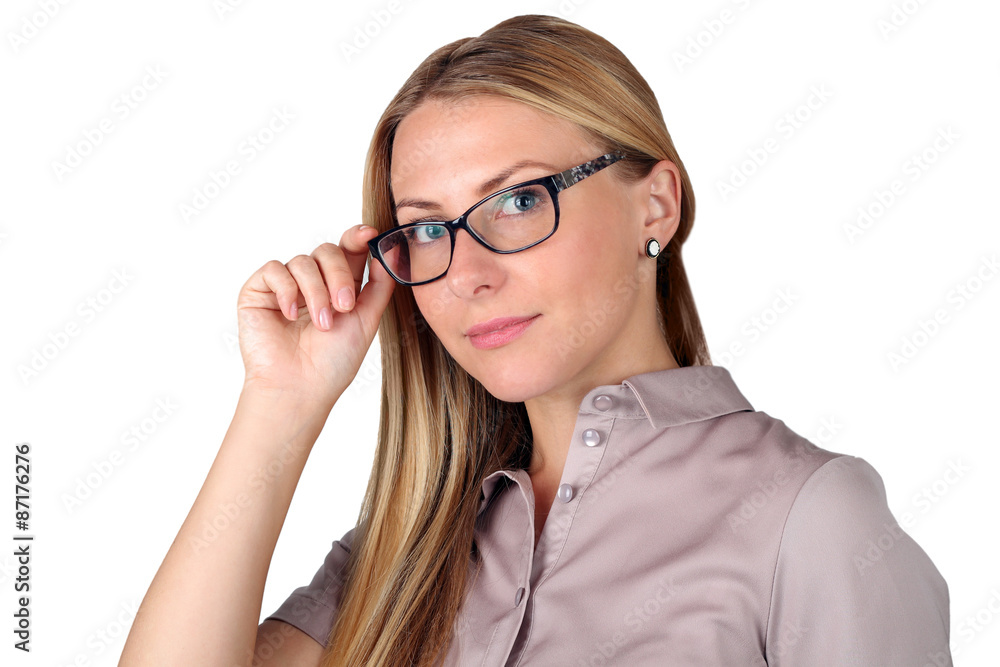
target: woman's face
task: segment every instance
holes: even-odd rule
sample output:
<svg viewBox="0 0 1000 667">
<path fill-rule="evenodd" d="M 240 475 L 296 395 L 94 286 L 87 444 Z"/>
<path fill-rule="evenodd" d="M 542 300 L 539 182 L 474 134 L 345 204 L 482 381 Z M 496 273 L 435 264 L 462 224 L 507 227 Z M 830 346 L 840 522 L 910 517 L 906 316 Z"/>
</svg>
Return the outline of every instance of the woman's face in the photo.
<svg viewBox="0 0 1000 667">
<path fill-rule="evenodd" d="M 641 252 L 647 237 L 655 236 L 664 248 L 669 237 L 662 226 L 645 224 L 650 217 L 649 184 L 625 185 L 613 175 L 614 164 L 559 193 L 560 219 L 556 232 L 538 245 L 514 254 L 495 254 L 461 230 L 457 231 L 453 259 L 447 275 L 433 282 L 411 288 L 417 305 L 430 327 L 453 358 L 499 400 L 521 401 L 562 389 L 585 392 L 616 375 L 616 367 L 628 368 L 643 351 L 635 347 L 656 323 L 652 281 L 655 262 Z M 393 145 L 391 180 L 394 200 L 405 205 L 397 209 L 398 225 L 425 220 L 453 220 L 486 195 L 522 181 L 549 175 L 583 163 L 603 154 L 574 125 L 504 98 L 477 95 L 459 104 L 428 100 L 404 118 L 398 126 Z M 487 349 L 465 333 L 471 327 L 494 318 L 535 318 L 518 337 Z M 542 164 L 520 167 L 483 195 L 480 186 L 513 165 L 528 160 Z M 406 205 L 403 200 L 420 200 L 421 206 Z"/>
</svg>

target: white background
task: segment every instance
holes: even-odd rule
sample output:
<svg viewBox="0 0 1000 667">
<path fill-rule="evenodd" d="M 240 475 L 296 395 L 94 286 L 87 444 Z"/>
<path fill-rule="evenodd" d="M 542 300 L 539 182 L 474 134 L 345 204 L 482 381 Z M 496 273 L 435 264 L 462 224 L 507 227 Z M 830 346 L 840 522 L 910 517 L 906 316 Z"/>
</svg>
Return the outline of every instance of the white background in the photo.
<svg viewBox="0 0 1000 667">
<path fill-rule="evenodd" d="M 995 209 L 998 100 L 997 4 L 986 2 L 846 1 L 833 4 L 789 0 L 644 3 L 600 0 L 489 3 L 401 1 L 392 15 L 386 2 L 124 2 L 51 3 L 7 0 L 0 16 L 0 279 L 4 288 L 3 352 L 0 493 L 12 495 L 14 443 L 32 443 L 32 654 L 13 649 L 13 501 L 0 531 L 0 607 L 3 664 L 115 665 L 133 614 L 200 488 L 232 417 L 244 373 L 236 342 L 235 304 L 240 285 L 268 259 L 289 260 L 359 223 L 362 163 L 376 119 L 406 77 L 432 49 L 521 13 L 560 14 L 600 33 L 624 51 L 653 87 L 697 195 L 696 225 L 683 253 L 715 362 L 726 366 L 751 403 L 826 449 L 863 457 L 881 473 L 892 511 L 946 577 L 951 593 L 952 645 L 958 665 L 988 665 L 1000 651 L 1000 547 L 997 536 L 997 338 L 999 281 L 987 262 L 1000 250 Z M 380 372 L 375 345 L 358 378 L 333 411 L 300 482 L 272 562 L 261 617 L 273 611 L 294 587 L 307 583 L 331 546 L 355 521 L 372 461 L 377 430 Z M 187 222 L 180 212 L 230 159 L 242 170 Z M 295 118 L 249 161 L 239 146 L 266 127 L 276 108 Z M 846 231 L 861 206 L 879 213 L 852 243 Z M 770 137 L 777 147 L 760 167 L 746 162 Z M 374 35 L 349 59 L 343 50 L 367 27 Z M 735 171 L 750 175 L 727 197 L 718 189 Z M 920 345 L 902 365 L 890 363 L 907 339 Z M 74 150 L 89 153 L 70 171 L 55 168 Z M 886 209 L 877 203 L 896 179 L 903 188 Z M 177 406 L 163 422 L 152 421 L 158 400 Z M 147 431 L 132 450 L 121 439 L 132 427 Z M 112 128 L 95 147 L 86 144 L 105 118 Z M 123 457 L 106 478 L 97 473 L 116 449 Z M 930 336 L 920 329 L 938 310 L 944 319 Z M 771 311 L 782 291 L 792 296 L 791 307 Z M 374 22 L 372 11 L 392 18 L 384 27 Z M 732 343 L 743 343 L 742 354 L 726 355 Z M 135 106 L 123 118 L 122 94 Z M 799 114 L 794 133 L 784 117 Z"/>
</svg>

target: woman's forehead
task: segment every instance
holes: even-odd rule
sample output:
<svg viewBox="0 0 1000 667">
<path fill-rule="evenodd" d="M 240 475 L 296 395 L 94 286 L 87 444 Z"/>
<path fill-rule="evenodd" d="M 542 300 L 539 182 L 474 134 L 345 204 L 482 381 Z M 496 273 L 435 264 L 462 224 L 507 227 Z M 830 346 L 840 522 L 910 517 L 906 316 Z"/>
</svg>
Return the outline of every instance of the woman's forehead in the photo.
<svg viewBox="0 0 1000 667">
<path fill-rule="evenodd" d="M 434 100 L 425 101 L 399 123 L 394 137 L 390 165 L 394 194 L 399 194 L 400 189 L 425 188 L 443 178 L 453 179 L 461 174 L 473 180 L 488 178 L 510 164 L 526 159 L 558 164 L 584 156 L 583 160 L 590 159 L 593 148 L 574 124 L 519 102 L 493 96 L 478 96 L 457 103 Z"/>
<path fill-rule="evenodd" d="M 573 135 L 575 127 L 569 122 L 520 102 L 494 96 L 478 96 L 455 103 L 437 100 L 426 101 L 403 118 L 396 129 L 393 150 L 398 154 L 413 150 L 427 151 L 429 141 L 447 147 L 465 144 L 483 145 L 498 150 L 508 145 L 526 142 L 538 142 L 542 137 Z"/>
</svg>

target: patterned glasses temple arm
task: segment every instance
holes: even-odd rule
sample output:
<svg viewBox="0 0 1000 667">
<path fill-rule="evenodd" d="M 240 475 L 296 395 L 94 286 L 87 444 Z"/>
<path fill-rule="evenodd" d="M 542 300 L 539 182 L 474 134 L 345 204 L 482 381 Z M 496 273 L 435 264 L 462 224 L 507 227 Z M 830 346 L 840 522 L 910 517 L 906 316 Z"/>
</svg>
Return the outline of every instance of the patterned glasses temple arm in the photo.
<svg viewBox="0 0 1000 667">
<path fill-rule="evenodd" d="M 623 153 L 617 151 L 615 152 L 603 155 L 582 165 L 576 166 L 557 174 L 553 177 L 557 187 L 557 191 L 561 191 L 577 183 L 585 178 L 625 157 Z"/>
</svg>

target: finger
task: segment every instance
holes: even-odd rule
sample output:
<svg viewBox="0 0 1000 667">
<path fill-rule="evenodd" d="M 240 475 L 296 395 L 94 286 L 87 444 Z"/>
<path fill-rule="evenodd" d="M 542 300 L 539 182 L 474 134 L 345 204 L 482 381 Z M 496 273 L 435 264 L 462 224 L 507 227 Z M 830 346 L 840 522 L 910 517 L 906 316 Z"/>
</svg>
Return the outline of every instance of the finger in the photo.
<svg viewBox="0 0 1000 667">
<path fill-rule="evenodd" d="M 370 250 L 367 242 L 379 234 L 377 229 L 369 225 L 361 224 L 350 228 L 341 236 L 340 247 L 344 253 L 351 271 L 355 285 L 355 295 L 360 289 L 362 284 L 366 262 L 369 256 Z"/>
<path fill-rule="evenodd" d="M 295 320 L 297 316 L 297 302 L 299 290 L 295 280 L 282 263 L 276 260 L 270 260 L 247 281 L 245 288 L 265 298 L 271 307 L 276 306 L 288 319 Z"/>
<path fill-rule="evenodd" d="M 369 280 L 358 296 L 356 309 L 362 322 L 362 327 L 368 339 L 372 340 L 378 328 L 382 314 L 386 308 L 397 283 L 386 271 L 379 261 L 373 257 L 369 261 Z"/>
<path fill-rule="evenodd" d="M 312 256 L 323 279 L 327 292 L 327 296 L 335 309 L 340 312 L 349 312 L 354 306 L 356 288 L 353 274 L 343 249 L 332 243 L 323 243 L 313 251 Z"/>
<path fill-rule="evenodd" d="M 328 289 L 314 257 L 304 255 L 299 255 L 291 259 L 286 265 L 290 273 L 295 280 L 308 308 L 313 325 L 322 330 L 328 330 L 332 324 L 332 315 Z"/>
</svg>

